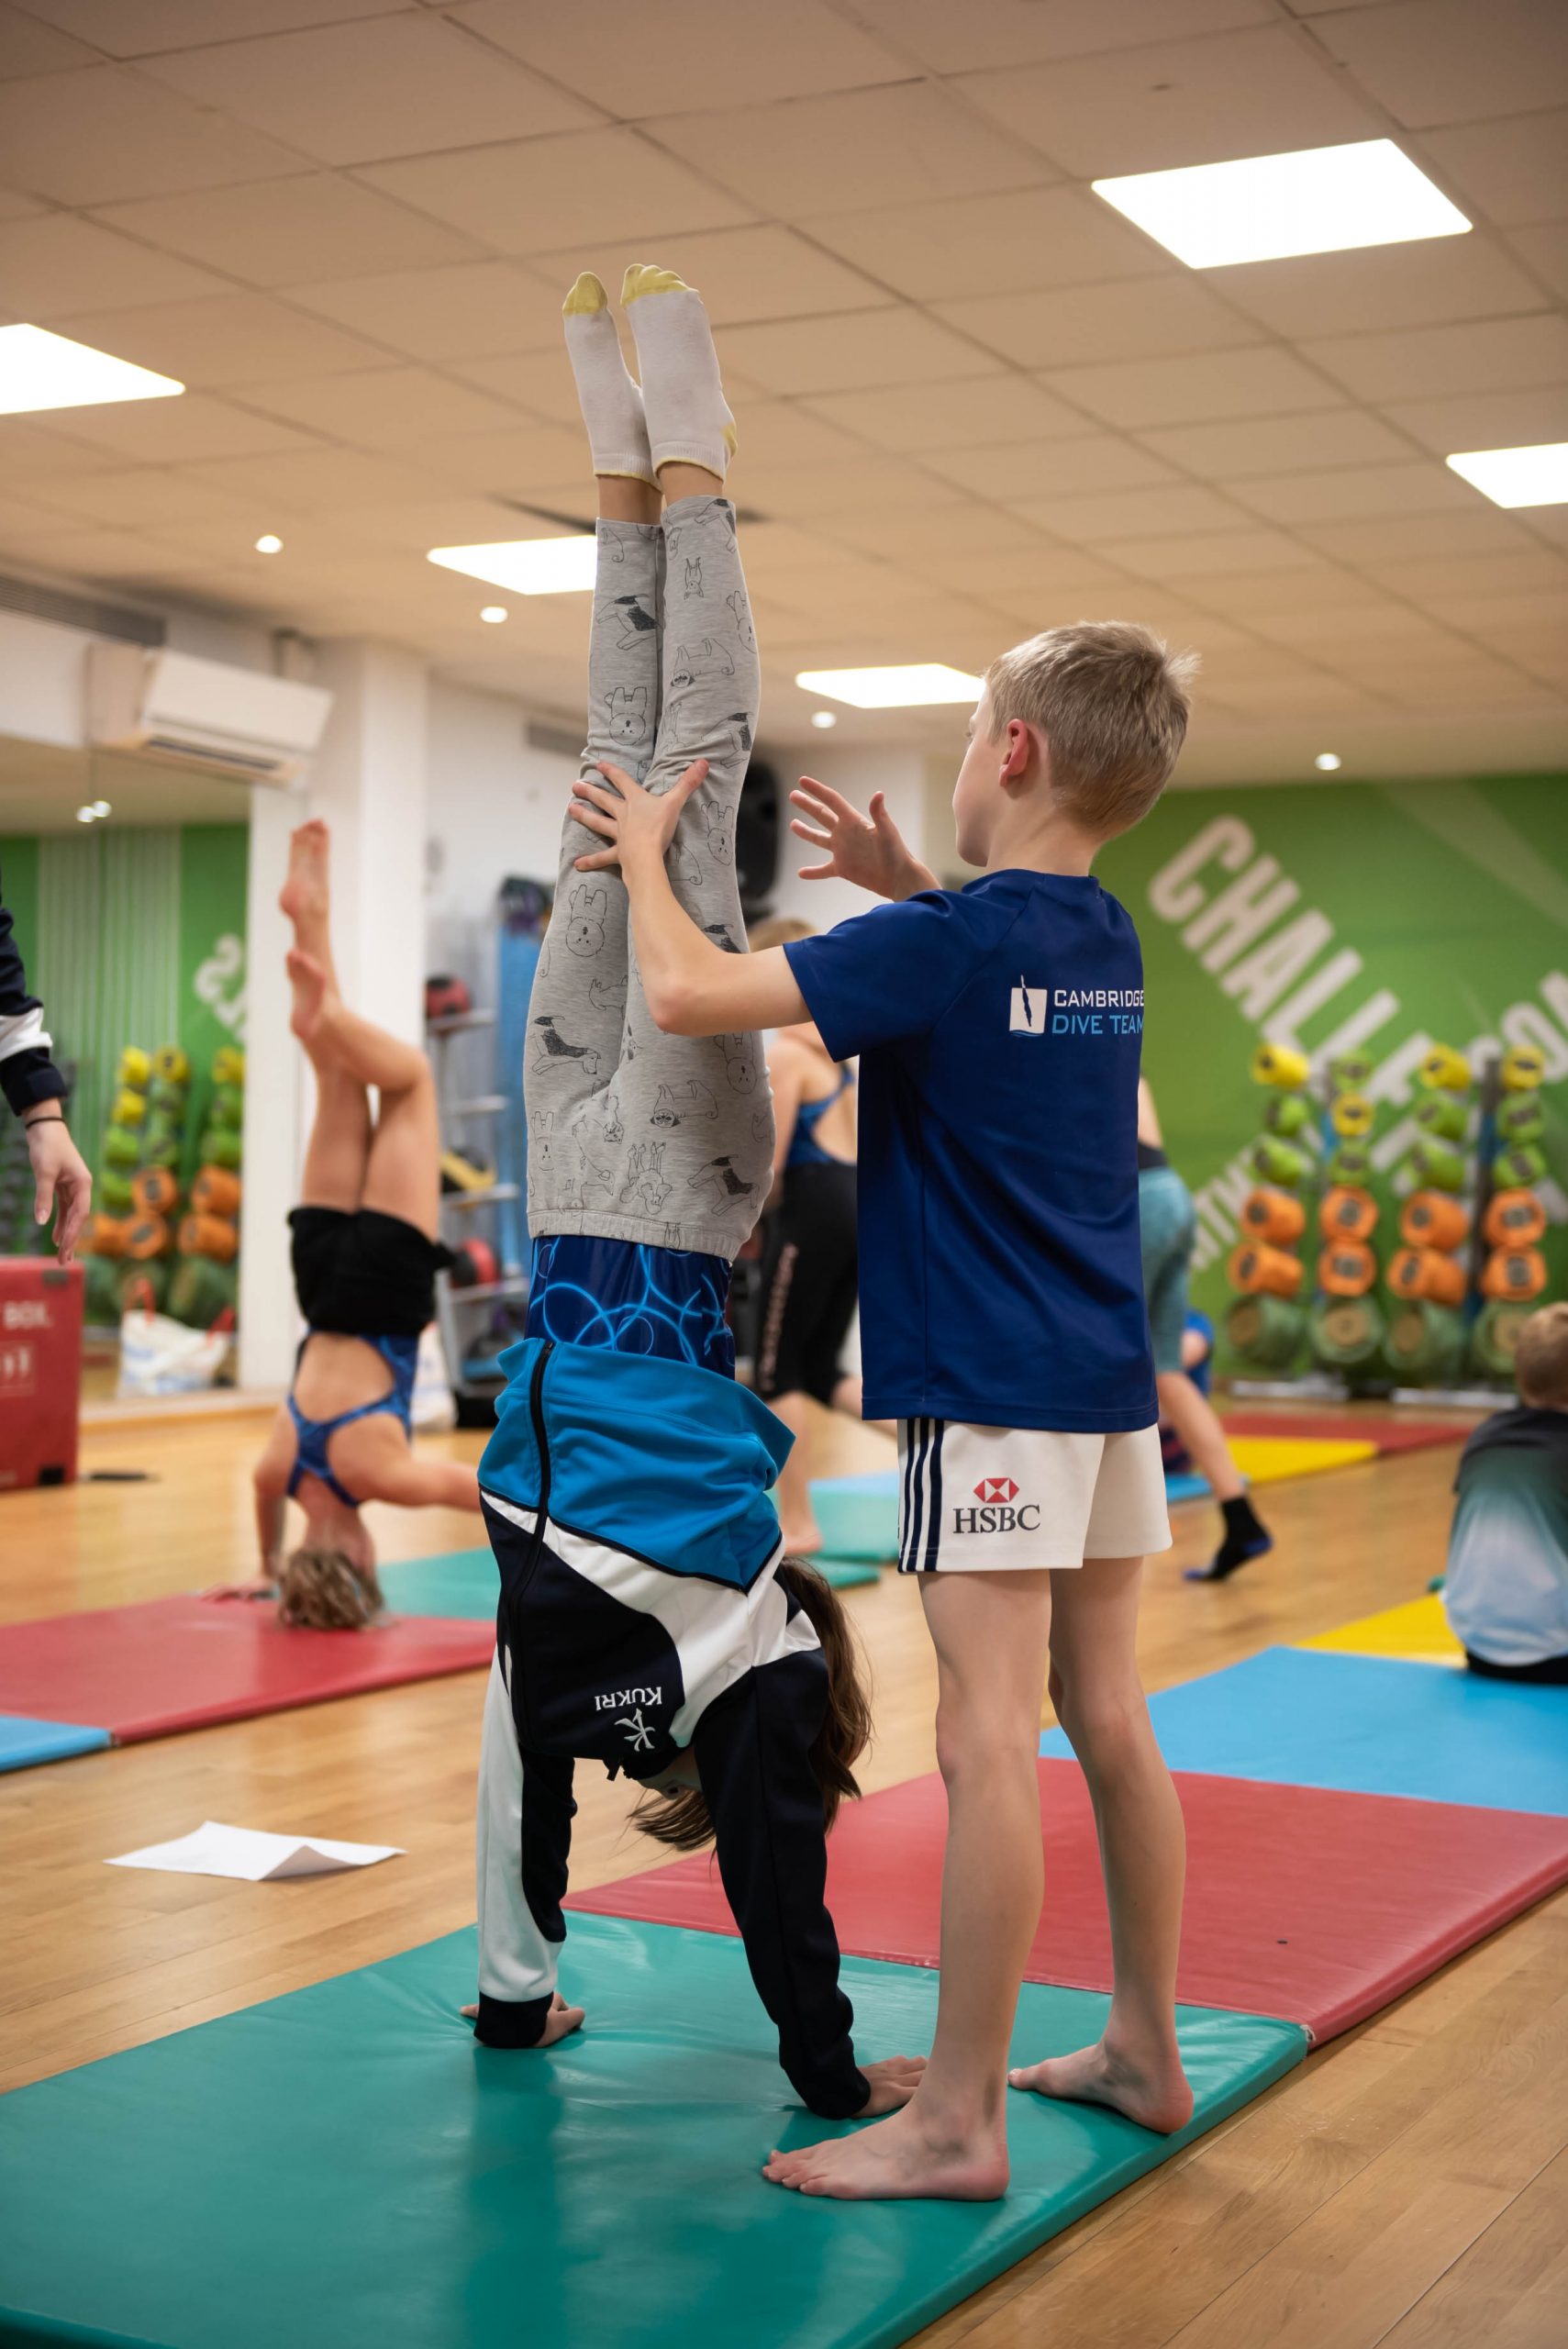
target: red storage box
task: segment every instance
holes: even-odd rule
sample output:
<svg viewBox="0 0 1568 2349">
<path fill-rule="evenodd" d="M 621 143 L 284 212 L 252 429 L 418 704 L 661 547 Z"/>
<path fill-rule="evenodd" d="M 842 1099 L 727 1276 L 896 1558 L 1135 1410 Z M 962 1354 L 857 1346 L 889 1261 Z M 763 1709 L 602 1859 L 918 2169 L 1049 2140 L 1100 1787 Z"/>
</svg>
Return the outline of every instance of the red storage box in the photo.
<svg viewBox="0 0 1568 2349">
<path fill-rule="evenodd" d="M 40 1258 L 0 1258 L 0 1490 L 76 1481 L 84 1275 L 81 1264 L 64 1267 Z"/>
</svg>

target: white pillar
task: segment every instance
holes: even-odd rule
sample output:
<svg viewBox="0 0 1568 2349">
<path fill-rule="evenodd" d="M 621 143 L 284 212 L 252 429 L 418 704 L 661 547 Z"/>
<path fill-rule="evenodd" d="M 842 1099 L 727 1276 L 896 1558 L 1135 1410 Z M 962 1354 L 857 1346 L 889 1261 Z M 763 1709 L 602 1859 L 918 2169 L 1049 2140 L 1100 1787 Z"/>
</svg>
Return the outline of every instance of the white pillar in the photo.
<svg viewBox="0 0 1568 2349">
<path fill-rule="evenodd" d="M 286 865 L 288 834 L 307 814 L 327 819 L 332 829 L 333 949 L 344 997 L 350 1005 L 408 1041 L 423 1041 L 427 734 L 427 673 L 418 658 L 391 647 L 347 640 L 323 646 L 314 680 L 334 693 L 333 710 L 304 795 L 252 791 L 248 913 L 247 1068 L 239 1315 L 239 1376 L 242 1386 L 277 1389 L 288 1385 L 300 1329 L 294 1300 L 285 1216 L 295 1203 L 313 1096 L 307 1063 L 289 1029 L 289 992 L 283 961 L 291 934 L 275 903 Z"/>
</svg>

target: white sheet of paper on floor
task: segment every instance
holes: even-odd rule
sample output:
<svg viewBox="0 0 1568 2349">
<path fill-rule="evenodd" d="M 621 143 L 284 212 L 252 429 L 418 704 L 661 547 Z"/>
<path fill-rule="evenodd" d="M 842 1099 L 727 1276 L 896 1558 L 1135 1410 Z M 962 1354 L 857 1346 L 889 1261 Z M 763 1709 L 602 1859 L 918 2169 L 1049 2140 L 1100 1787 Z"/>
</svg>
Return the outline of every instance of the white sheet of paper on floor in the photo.
<svg viewBox="0 0 1568 2349">
<path fill-rule="evenodd" d="M 321 1874 L 368 1865 L 402 1854 L 402 1848 L 266 1832 L 208 1820 L 186 1836 L 112 1858 L 107 1865 L 178 1873 L 208 1875 L 256 1882 Z"/>
</svg>

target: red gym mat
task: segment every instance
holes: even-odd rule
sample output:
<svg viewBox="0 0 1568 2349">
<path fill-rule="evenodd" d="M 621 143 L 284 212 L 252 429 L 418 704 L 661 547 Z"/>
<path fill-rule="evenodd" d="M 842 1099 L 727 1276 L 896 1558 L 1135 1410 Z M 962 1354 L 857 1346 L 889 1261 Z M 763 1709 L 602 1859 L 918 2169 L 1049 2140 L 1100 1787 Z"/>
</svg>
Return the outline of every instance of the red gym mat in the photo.
<svg viewBox="0 0 1568 2349">
<path fill-rule="evenodd" d="M 1338 2035 L 1405 1992 L 1466 1947 L 1568 1880 L 1568 1820 L 1177 1773 L 1188 1838 L 1187 1891 L 1177 1996 L 1184 2002 L 1296 2020 L 1319 2043 Z M 828 1898 L 846 1954 L 929 1966 L 938 1964 L 940 1874 L 947 1813 L 941 1782 L 935 1774 L 844 1806 L 829 1844 Z M 1066 1987 L 1109 1990 L 1110 1953 L 1095 1831 L 1085 1784 L 1075 1763 L 1042 1758 L 1040 1766 L 1047 1879 L 1046 1910 L 1027 1965 L 1027 1979 Z M 713 1859 L 704 1853 L 571 1898 L 571 1909 L 728 1934 L 735 1930 Z"/>
<path fill-rule="evenodd" d="M 136 1605 L 0 1626 L 0 1713 L 98 1725 L 122 1744 L 487 1665 L 495 1643 L 493 1622 L 403 1618 L 356 1631 L 284 1630 L 270 1607 L 183 1595 Z"/>
<path fill-rule="evenodd" d="M 1282 1437 L 1329 1441 L 1356 1441 L 1373 1443 L 1383 1453 L 1462 1443 L 1475 1424 L 1372 1417 L 1352 1412 L 1334 1413 L 1255 1412 L 1227 1410 L 1220 1413 L 1227 1434 L 1241 1437 Z"/>
</svg>

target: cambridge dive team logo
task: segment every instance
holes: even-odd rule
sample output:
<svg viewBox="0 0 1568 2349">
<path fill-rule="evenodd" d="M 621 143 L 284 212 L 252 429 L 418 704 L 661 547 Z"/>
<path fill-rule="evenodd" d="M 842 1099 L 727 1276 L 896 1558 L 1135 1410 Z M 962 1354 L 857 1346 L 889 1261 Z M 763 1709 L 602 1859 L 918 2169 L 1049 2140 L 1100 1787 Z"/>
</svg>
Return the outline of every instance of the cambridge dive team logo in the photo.
<svg viewBox="0 0 1568 2349">
<path fill-rule="evenodd" d="M 1049 987 L 1040 985 L 1031 988 L 1022 978 L 1011 993 L 1010 1032 L 1041 1036 L 1046 1032 L 1046 1020 L 1050 996 Z"/>
</svg>

